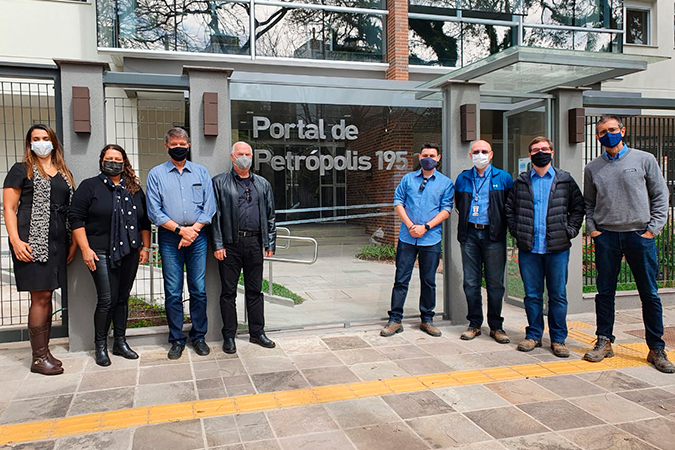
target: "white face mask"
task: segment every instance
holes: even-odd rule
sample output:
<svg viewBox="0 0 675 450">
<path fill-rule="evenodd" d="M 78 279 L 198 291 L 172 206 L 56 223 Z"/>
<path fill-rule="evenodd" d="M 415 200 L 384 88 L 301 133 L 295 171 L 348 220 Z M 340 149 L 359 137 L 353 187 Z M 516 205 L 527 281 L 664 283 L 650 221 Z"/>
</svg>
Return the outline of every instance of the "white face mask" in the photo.
<svg viewBox="0 0 675 450">
<path fill-rule="evenodd" d="M 53 145 L 51 141 L 44 141 L 31 141 L 31 149 L 37 156 L 42 157 L 49 156 L 53 149 Z"/>
<path fill-rule="evenodd" d="M 488 154 L 478 153 L 479 154 L 474 154 L 473 153 L 472 158 L 474 165 L 477 169 L 482 169 L 486 167 L 489 163 L 489 156 Z"/>
</svg>

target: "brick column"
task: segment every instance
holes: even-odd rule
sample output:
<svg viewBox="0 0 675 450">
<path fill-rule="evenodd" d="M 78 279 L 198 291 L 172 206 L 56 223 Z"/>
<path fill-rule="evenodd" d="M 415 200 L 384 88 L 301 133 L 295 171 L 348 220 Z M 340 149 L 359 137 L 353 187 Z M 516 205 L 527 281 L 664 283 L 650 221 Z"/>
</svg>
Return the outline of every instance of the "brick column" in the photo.
<svg viewBox="0 0 675 450">
<path fill-rule="evenodd" d="M 386 79 L 393 80 L 408 80 L 409 64 L 408 33 L 408 0 L 388 0 L 387 33 L 387 55 L 389 66 L 386 75 Z"/>
</svg>

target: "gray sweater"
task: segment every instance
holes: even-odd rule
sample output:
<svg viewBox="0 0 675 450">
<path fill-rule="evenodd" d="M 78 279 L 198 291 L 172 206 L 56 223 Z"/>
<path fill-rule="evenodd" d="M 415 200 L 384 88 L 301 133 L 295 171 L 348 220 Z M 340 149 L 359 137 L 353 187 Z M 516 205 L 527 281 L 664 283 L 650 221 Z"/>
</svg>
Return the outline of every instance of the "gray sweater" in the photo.
<svg viewBox="0 0 675 450">
<path fill-rule="evenodd" d="M 639 150 L 627 148 L 626 153 L 617 160 L 609 160 L 604 152 L 586 166 L 584 174 L 584 196 L 586 203 L 587 231 L 604 230 L 617 232 L 648 231 L 658 235 L 666 222 L 668 213 L 669 191 L 660 169 L 655 158 L 652 154 Z"/>
</svg>

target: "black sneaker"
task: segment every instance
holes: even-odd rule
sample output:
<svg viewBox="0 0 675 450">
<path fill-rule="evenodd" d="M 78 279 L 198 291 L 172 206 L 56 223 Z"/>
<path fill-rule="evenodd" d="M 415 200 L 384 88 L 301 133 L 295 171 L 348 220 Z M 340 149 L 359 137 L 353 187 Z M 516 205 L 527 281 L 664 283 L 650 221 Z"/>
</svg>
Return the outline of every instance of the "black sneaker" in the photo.
<svg viewBox="0 0 675 450">
<path fill-rule="evenodd" d="M 173 342 L 171 348 L 168 353 L 168 358 L 172 360 L 180 359 L 182 355 L 182 353 L 185 347 L 184 345 L 179 343 L 180 342 Z"/>
<path fill-rule="evenodd" d="M 201 341 L 193 341 L 192 345 L 199 356 L 205 356 L 212 352 L 208 345 L 204 341 L 200 340 Z"/>
</svg>

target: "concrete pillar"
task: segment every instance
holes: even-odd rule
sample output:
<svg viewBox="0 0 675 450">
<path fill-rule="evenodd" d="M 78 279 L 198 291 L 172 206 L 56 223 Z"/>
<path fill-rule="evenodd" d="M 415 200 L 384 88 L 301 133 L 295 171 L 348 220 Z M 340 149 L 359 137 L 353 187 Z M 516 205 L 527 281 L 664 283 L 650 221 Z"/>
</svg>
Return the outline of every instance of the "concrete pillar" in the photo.
<svg viewBox="0 0 675 450">
<path fill-rule="evenodd" d="M 443 119 L 442 172 L 451 178 L 454 182 L 461 171 L 470 167 L 471 163 L 468 157 L 471 142 L 462 142 L 460 130 L 461 123 L 460 108 L 462 104 L 476 104 L 478 112 L 480 108 L 480 83 L 457 81 L 449 81 L 439 87 L 443 89 Z M 443 257 L 444 305 L 445 317 L 455 324 L 462 324 L 466 323 L 467 307 L 466 299 L 463 290 L 463 277 L 460 245 L 456 238 L 458 222 L 456 214 L 453 210 L 450 220 L 446 221 L 443 230 Z M 476 128 L 478 135 L 480 128 L 480 114 L 476 116 Z"/>
<path fill-rule="evenodd" d="M 408 22 L 408 0 L 388 0 L 387 3 L 389 13 L 386 18 L 387 42 L 387 58 L 389 65 L 386 75 L 386 79 L 407 81 L 409 74 Z"/>
<path fill-rule="evenodd" d="M 105 135 L 103 71 L 108 69 L 107 63 L 65 60 L 54 60 L 60 69 L 61 81 L 63 124 L 62 128 L 65 161 L 72 173 L 76 184 L 98 173 L 98 159 L 99 153 L 105 144 Z M 97 296 L 92 278 L 82 260 L 80 252 L 68 268 L 68 281 L 67 285 L 69 345 L 72 352 L 94 349 L 94 336 L 93 319 Z M 77 133 L 73 132 L 72 91 L 73 86 L 88 87 L 90 96 L 91 133 Z"/>
<path fill-rule="evenodd" d="M 550 91 L 554 98 L 552 115 L 553 125 L 553 134 L 552 138 L 556 156 L 556 166 L 569 172 L 583 191 L 584 149 L 584 143 L 570 143 L 568 137 L 568 111 L 573 108 L 583 108 L 582 89 L 561 87 Z M 583 243 L 582 232 L 572 242 L 572 246 L 570 250 L 569 275 L 567 286 L 568 314 L 594 311 L 594 299 L 583 299 L 582 251 Z"/>
<path fill-rule="evenodd" d="M 231 69 L 185 66 L 183 72 L 189 76 L 190 100 L 190 108 L 189 112 L 192 148 L 192 161 L 204 165 L 212 176 L 231 170 L 230 154 L 231 150 L 231 114 L 229 90 L 229 79 L 232 73 Z M 209 244 L 209 255 L 207 259 L 206 278 L 208 329 L 206 337 L 207 342 L 222 340 L 221 330 L 222 322 L 219 305 L 220 283 L 217 262 L 212 256 L 212 250 Z M 218 136 L 204 136 L 203 96 L 204 92 L 213 92 L 218 94 Z"/>
</svg>

